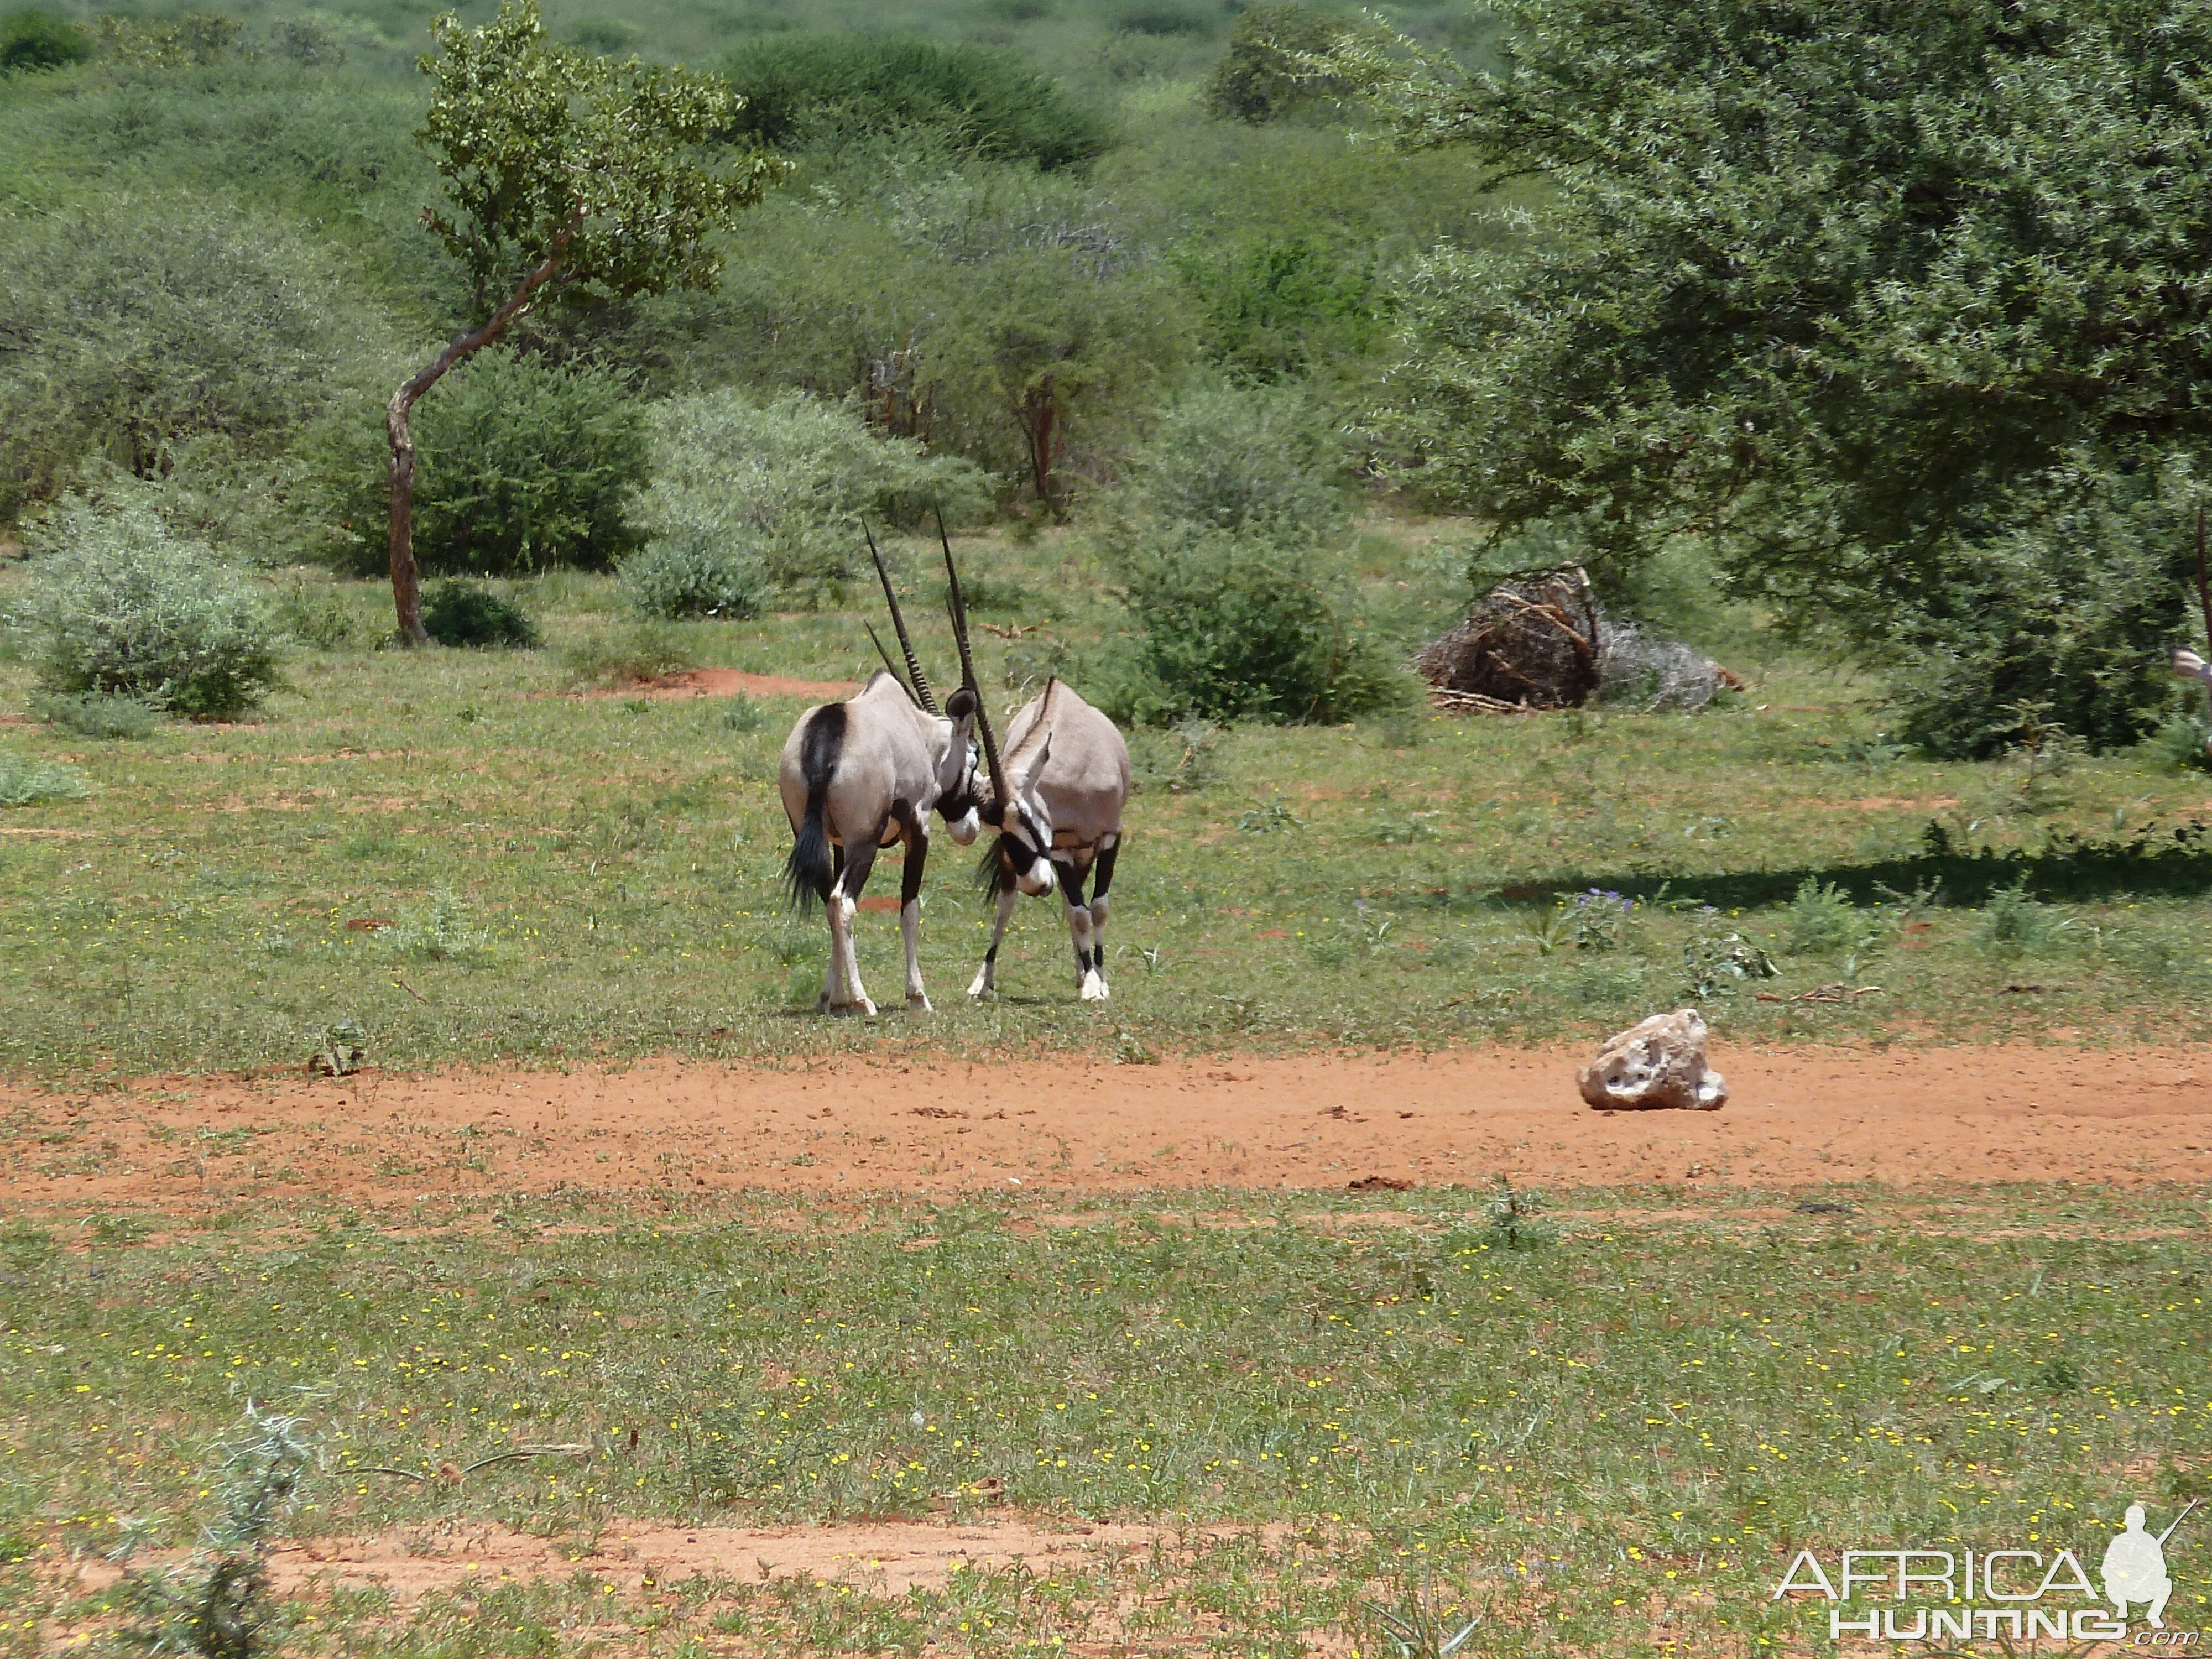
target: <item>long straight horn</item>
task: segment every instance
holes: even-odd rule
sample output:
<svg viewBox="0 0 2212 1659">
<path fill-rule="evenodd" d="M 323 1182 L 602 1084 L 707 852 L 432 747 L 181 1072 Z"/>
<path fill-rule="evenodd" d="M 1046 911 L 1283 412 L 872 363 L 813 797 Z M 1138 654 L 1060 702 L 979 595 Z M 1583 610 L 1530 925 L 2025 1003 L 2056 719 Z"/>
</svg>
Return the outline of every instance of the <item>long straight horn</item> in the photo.
<svg viewBox="0 0 2212 1659">
<path fill-rule="evenodd" d="M 948 578 L 947 607 L 951 619 L 965 686 L 975 698 L 977 730 L 983 747 L 996 802 L 1002 811 L 1012 800 L 982 695 L 975 676 L 969 640 L 964 606 L 954 561 L 939 510 L 936 520 Z"/>
<path fill-rule="evenodd" d="M 862 526 L 886 598 L 894 627 L 912 678 L 912 693 L 924 710 L 935 716 L 939 711 L 914 650 L 886 566 L 863 520 Z"/>
<path fill-rule="evenodd" d="M 882 641 L 872 623 L 864 621 L 864 626 L 875 647 L 884 668 L 900 685 L 908 696 L 910 702 L 919 702 L 914 692 L 893 663 Z"/>
</svg>

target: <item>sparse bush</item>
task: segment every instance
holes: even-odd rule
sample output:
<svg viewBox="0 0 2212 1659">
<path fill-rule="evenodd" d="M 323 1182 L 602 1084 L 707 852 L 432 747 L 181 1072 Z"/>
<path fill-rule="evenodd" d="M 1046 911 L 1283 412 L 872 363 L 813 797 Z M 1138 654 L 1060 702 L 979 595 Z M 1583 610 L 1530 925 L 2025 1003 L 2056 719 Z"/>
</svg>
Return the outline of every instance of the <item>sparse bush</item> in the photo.
<svg viewBox="0 0 2212 1659">
<path fill-rule="evenodd" d="M 632 501 L 650 474 L 647 410 L 617 374 L 589 366 L 555 365 L 494 346 L 455 369 L 416 407 L 413 427 L 418 455 L 414 546 L 420 568 L 431 574 L 505 575 L 560 566 L 602 568 L 637 547 L 644 536 L 631 517 Z M 315 459 L 316 487 L 348 569 L 371 577 L 388 568 L 386 444 L 380 405 L 324 434 Z"/>
<path fill-rule="evenodd" d="M 1832 882 L 1823 884 L 1809 875 L 1802 881 L 1784 914 L 1784 951 L 1789 956 L 1823 957 L 1840 955 L 1856 943 L 1862 931 L 1858 913 L 1849 897 Z"/>
<path fill-rule="evenodd" d="M 0 73 L 52 70 L 83 61 L 93 55 L 94 48 L 90 35 L 82 27 L 57 15 L 37 9 L 25 9 L 12 13 L 0 21 Z"/>
<path fill-rule="evenodd" d="M 29 594 L 15 620 L 47 690 L 62 693 L 93 692 L 137 697 L 157 708 L 195 719 L 226 719 L 253 708 L 276 678 L 276 629 L 248 581 L 198 544 L 175 539 L 145 503 L 122 495 L 99 502 L 68 496 L 37 527 L 30 542 L 34 557 Z"/>
<path fill-rule="evenodd" d="M 270 50 L 279 58 L 301 68 L 331 67 L 344 62 L 348 52 L 331 26 L 310 18 L 282 19 L 270 26 L 269 37 Z"/>
<path fill-rule="evenodd" d="M 1097 115 L 1073 103 L 1055 82 L 1038 75 L 1014 55 L 972 46 L 854 33 L 826 33 L 752 41 L 726 60 L 723 71 L 745 100 L 729 136 L 780 148 L 915 131 L 933 135 L 952 148 L 1006 161 L 1026 161 L 1045 170 L 1085 162 L 1109 148 L 1111 131 Z"/>
<path fill-rule="evenodd" d="M 158 723 L 160 712 L 137 696 L 94 691 L 42 696 L 33 700 L 32 711 L 38 718 L 81 737 L 99 740 L 137 739 L 149 736 Z"/>
<path fill-rule="evenodd" d="M 1556 1224 L 1542 1218 L 1548 1201 L 1546 1194 L 1535 1189 L 1515 1189 L 1503 1176 L 1498 1177 L 1498 1191 L 1486 1204 L 1485 1212 L 1492 1243 L 1507 1249 L 1532 1248 L 1555 1241 L 1559 1234 Z"/>
<path fill-rule="evenodd" d="M 1341 453 L 1322 411 L 1300 391 L 1285 387 L 1212 386 L 1186 392 L 1168 407 L 1152 437 L 1133 457 L 1136 495 L 1154 515 L 1165 520 L 1291 544 L 1316 541 L 1341 527 L 1346 516 L 1344 499 L 1328 477 Z"/>
<path fill-rule="evenodd" d="M 40 762 L 0 749 L 0 807 L 29 806 L 79 799 L 90 793 L 90 787 L 81 773 L 66 765 Z"/>
<path fill-rule="evenodd" d="M 1984 907 L 1977 933 L 1978 943 L 2000 957 L 2034 953 L 2052 945 L 2071 925 L 2028 893 L 2025 877 L 2010 887 L 1993 892 Z"/>
<path fill-rule="evenodd" d="M 637 27 L 618 19 L 595 15 L 574 19 L 565 27 L 562 34 L 566 40 L 597 55 L 610 56 L 633 53 L 644 38 Z"/>
<path fill-rule="evenodd" d="M 1139 3 L 1124 7 L 1114 18 L 1115 27 L 1123 33 L 1161 38 L 1211 35 L 1215 30 L 1215 15 L 1196 5 L 1174 3 L 1174 0 L 1139 0 Z"/>
<path fill-rule="evenodd" d="M 95 28 L 100 48 L 106 54 L 124 62 L 160 69 L 203 68 L 255 55 L 242 23 L 221 13 L 205 12 L 161 17 L 132 17 L 110 13 L 99 17 Z"/>
<path fill-rule="evenodd" d="M 471 582 L 450 580 L 435 584 L 426 595 L 422 615 L 425 629 L 437 644 L 453 647 L 500 648 L 533 648 L 540 643 L 539 631 L 529 616 L 514 601 Z"/>
<path fill-rule="evenodd" d="M 130 1648 L 148 1655 L 192 1655 L 203 1659 L 249 1659 L 268 1650 L 282 1615 L 270 1595 L 267 1556 L 298 1503 L 318 1457 L 301 1419 L 279 1415 L 248 1401 L 240 1433 L 216 1448 L 222 1462 L 215 1481 L 223 1509 L 221 1517 L 205 1531 L 205 1547 L 185 1565 L 127 1572 L 119 1589 L 130 1620 L 124 1635 Z M 126 1522 L 125 1555 L 146 1534 L 144 1523 Z"/>
<path fill-rule="evenodd" d="M 927 455 L 917 442 L 876 435 L 851 409 L 790 391 L 763 403 L 733 389 L 672 398 L 653 411 L 652 484 L 637 507 L 649 538 L 648 562 L 634 575 L 624 567 L 635 605 L 653 615 L 704 614 L 721 605 L 720 615 L 750 615 L 775 589 L 808 595 L 849 573 L 863 547 L 860 521 L 908 522 L 934 506 L 953 520 L 978 514 L 988 504 L 987 477 L 966 460 Z"/>
<path fill-rule="evenodd" d="M 2212 749 L 2208 749 L 2208 740 L 2212 740 L 2212 725 L 2209 725 L 2203 714 L 2193 707 L 2171 714 L 2137 746 L 2143 757 L 2160 769 L 2186 770 L 2212 770 Z"/>
<path fill-rule="evenodd" d="M 1127 578 L 1125 599 L 1142 633 L 1129 657 L 1111 667 L 1102 692 L 1109 714 L 1140 724 L 1165 724 L 1189 715 L 1219 720 L 1334 723 L 1407 701 L 1412 684 L 1361 617 L 1343 571 L 1318 553 L 1213 532 L 1184 533 L 1139 555 Z"/>
<path fill-rule="evenodd" d="M 273 608 L 276 619 L 285 633 L 300 644 L 323 650 L 337 650 L 354 643 L 362 631 L 355 616 L 340 594 L 297 577 L 276 599 Z"/>
<path fill-rule="evenodd" d="M 1701 928 L 1682 945 L 1681 958 L 1689 998 L 1701 1003 L 1736 991 L 1747 981 L 1777 977 L 1780 970 L 1766 950 L 1742 938 L 1740 933 L 1714 922 Z"/>
<path fill-rule="evenodd" d="M 452 890 L 440 889 L 427 908 L 405 915 L 398 924 L 375 935 L 380 948 L 401 958 L 478 965 L 491 958 L 494 945 L 488 931 L 472 925 L 460 900 Z"/>
</svg>

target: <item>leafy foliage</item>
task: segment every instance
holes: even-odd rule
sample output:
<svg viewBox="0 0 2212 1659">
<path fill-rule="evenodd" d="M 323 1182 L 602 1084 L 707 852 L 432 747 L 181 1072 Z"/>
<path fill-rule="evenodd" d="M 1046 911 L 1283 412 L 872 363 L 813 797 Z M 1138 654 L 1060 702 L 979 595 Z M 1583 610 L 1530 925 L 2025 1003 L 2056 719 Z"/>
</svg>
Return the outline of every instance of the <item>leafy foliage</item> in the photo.
<svg viewBox="0 0 2212 1659">
<path fill-rule="evenodd" d="M 1317 99 L 1340 94 L 1346 88 L 1339 79 L 1310 70 L 1301 56 L 1328 53 L 1345 37 L 1346 25 L 1340 20 L 1296 3 L 1279 0 L 1244 9 L 1231 30 L 1229 49 L 1210 74 L 1200 95 L 1204 108 L 1217 117 L 1261 124 Z"/>
<path fill-rule="evenodd" d="M 558 365 L 494 346 L 453 373 L 442 394 L 421 404 L 414 420 L 419 469 L 416 498 L 417 557 L 428 570 L 497 575 L 557 566 L 605 568 L 639 544 L 643 534 L 631 519 L 631 500 L 649 476 L 648 409 L 614 373 L 581 364 Z M 383 427 L 365 412 L 354 422 L 329 432 L 317 460 L 319 487 L 345 565 L 362 575 L 375 574 L 386 565 Z"/>
<path fill-rule="evenodd" d="M 41 762 L 0 749 L 0 807 L 21 807 L 80 799 L 90 793 L 90 786 L 77 769 L 64 764 Z"/>
<path fill-rule="evenodd" d="M 0 72 L 52 70 L 82 61 L 93 55 L 93 43 L 82 27 L 52 13 L 33 8 L 16 10 L 0 21 Z"/>
<path fill-rule="evenodd" d="M 1603 558 L 1632 565 L 1686 529 L 1712 535 L 1728 576 L 1800 627 L 1832 622 L 1863 652 L 1901 664 L 1915 737 L 1943 752 L 1987 752 L 2004 740 L 1991 715 L 2021 697 L 2045 699 L 2068 728 L 2103 744 L 2139 736 L 2161 713 L 2150 659 L 2179 625 L 2179 550 L 2211 422 L 2193 391 L 2212 368 L 2200 319 L 2212 195 L 2191 184 L 2212 173 L 2200 68 L 2212 46 L 2212 16 L 2122 1 L 1771 5 L 1735 0 L 1639 10 L 1599 0 L 1515 0 L 1510 81 L 1358 35 L 1332 61 L 1377 99 L 1407 146 L 1466 146 L 1498 177 L 1541 173 L 1555 205 L 1521 257 L 1501 264 L 1445 249 L 1419 275 L 1395 426 L 1431 489 L 1511 533 L 1547 520 L 1574 519 Z"/>
<path fill-rule="evenodd" d="M 194 719 L 226 719 L 252 708 L 276 678 L 276 629 L 246 580 L 220 562 L 203 545 L 175 539 L 144 502 L 123 495 L 97 503 L 67 496 L 36 526 L 31 544 L 34 555 L 29 592 L 15 620 L 45 685 L 52 691 L 128 696 Z"/>
<path fill-rule="evenodd" d="M 160 712 L 137 696 L 124 694 L 91 691 L 45 695 L 34 699 L 31 711 L 39 718 L 78 736 L 98 740 L 143 738 L 151 734 L 158 723 Z"/>
<path fill-rule="evenodd" d="M 1239 380 L 1270 380 L 1297 374 L 1316 367 L 1357 358 L 1376 349 L 1384 335 L 1392 302 L 1370 258 L 1337 252 L 1314 236 L 1252 237 L 1223 247 L 1188 247 L 1176 256 L 1176 264 L 1194 293 L 1200 350 L 1205 358 Z"/>
<path fill-rule="evenodd" d="M 987 477 L 958 458 L 928 456 L 918 443 L 872 433 L 851 409 L 792 392 L 764 401 L 726 390 L 670 399 L 653 411 L 653 483 L 638 507 L 651 545 L 623 568 L 634 605 L 651 615 L 750 615 L 774 591 L 808 596 L 848 573 L 862 544 L 860 521 L 909 523 L 933 506 L 953 520 L 975 515 L 988 506 Z"/>
<path fill-rule="evenodd" d="M 441 645 L 456 647 L 498 648 L 532 648 L 541 642 L 538 628 L 525 611 L 513 600 L 469 581 L 449 580 L 434 586 L 427 595 L 423 611 L 424 625 L 431 638 Z"/>
<path fill-rule="evenodd" d="M 1087 162 L 1106 151 L 1113 140 L 1101 117 L 1072 101 L 1057 84 L 1030 70 L 1016 55 L 969 45 L 868 33 L 762 37 L 728 58 L 723 68 L 744 101 L 726 129 L 730 135 L 781 149 L 897 133 L 926 133 L 955 149 L 1000 160 L 1029 161 L 1046 170 Z"/>
<path fill-rule="evenodd" d="M 445 179 L 452 208 L 425 214 L 428 223 L 473 280 L 481 311 L 514 291 L 525 274 L 559 250 L 561 284 L 608 295 L 632 295 L 710 285 L 720 265 L 708 234 L 760 197 L 777 167 L 762 156 L 723 165 L 708 141 L 730 128 L 737 99 L 720 78 L 633 59 L 618 63 L 547 40 L 535 0 L 503 0 L 496 18 L 472 31 L 450 13 L 431 26 L 441 55 L 422 60 L 434 92 L 420 137 Z"/>
<path fill-rule="evenodd" d="M 166 477 L 182 465 L 276 454 L 305 426 L 349 398 L 362 398 L 392 369 L 392 338 L 381 315 L 348 281 L 336 256 L 278 221 L 187 195 L 118 195 L 51 214 L 0 219 L 0 510 L 49 498 L 90 454 L 101 456 L 142 477 Z"/>
</svg>

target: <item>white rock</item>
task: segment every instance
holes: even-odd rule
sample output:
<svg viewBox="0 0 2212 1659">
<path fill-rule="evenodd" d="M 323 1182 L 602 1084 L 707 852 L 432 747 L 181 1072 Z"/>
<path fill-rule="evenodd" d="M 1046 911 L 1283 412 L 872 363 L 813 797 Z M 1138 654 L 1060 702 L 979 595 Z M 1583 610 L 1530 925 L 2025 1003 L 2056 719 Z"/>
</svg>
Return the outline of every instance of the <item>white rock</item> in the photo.
<svg viewBox="0 0 2212 1659">
<path fill-rule="evenodd" d="M 1665 1109 L 1717 1110 L 1729 1097 L 1725 1080 L 1707 1064 L 1707 1026 L 1695 1009 L 1652 1016 L 1607 1042 L 1593 1061 L 1577 1073 L 1581 1097 L 1594 1109 Z"/>
</svg>

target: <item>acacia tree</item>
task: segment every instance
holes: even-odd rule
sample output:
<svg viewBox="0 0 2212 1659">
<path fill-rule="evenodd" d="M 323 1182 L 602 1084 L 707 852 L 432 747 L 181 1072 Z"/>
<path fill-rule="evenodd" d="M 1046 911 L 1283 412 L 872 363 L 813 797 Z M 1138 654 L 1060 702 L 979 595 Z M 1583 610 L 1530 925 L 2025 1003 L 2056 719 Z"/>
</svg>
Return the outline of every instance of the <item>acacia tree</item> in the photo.
<svg viewBox="0 0 2212 1659">
<path fill-rule="evenodd" d="M 1984 752 L 2051 717 L 2099 743 L 2130 741 L 2167 700 L 2161 647 L 2183 632 L 2198 493 L 2212 427 L 2212 8 L 2151 0 L 1505 0 L 1511 73 L 1485 76 L 1369 33 L 1310 64 L 1364 88 L 1403 145 L 1467 150 L 1494 184 L 1532 175 L 1533 234 L 1514 257 L 1440 251 L 1413 284 L 1405 362 L 1388 413 L 1430 488 L 1508 534 L 1560 527 L 1616 574 L 1685 532 L 1705 539 L 1733 582 L 1798 625 L 1832 625 L 1867 655 L 1895 662 L 1910 733 L 1942 750 Z"/>
<path fill-rule="evenodd" d="M 712 285 L 720 264 L 707 235 L 763 196 L 777 165 L 762 155 L 717 167 L 706 146 L 729 125 L 741 101 L 720 77 L 630 61 L 618 64 L 547 40 L 535 0 L 505 0 L 495 19 L 472 31 L 449 13 L 431 26 L 442 56 L 425 55 L 420 66 L 435 84 L 429 114 L 418 137 L 445 179 L 450 209 L 424 210 L 424 221 L 469 272 L 478 319 L 391 396 L 386 417 L 390 451 L 390 566 L 400 641 L 426 645 L 411 535 L 415 452 L 409 419 L 415 404 L 454 366 L 491 343 L 545 295 L 571 287 L 621 298 Z"/>
</svg>

